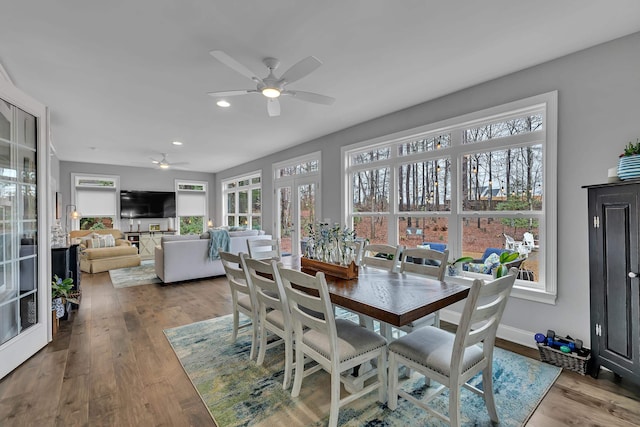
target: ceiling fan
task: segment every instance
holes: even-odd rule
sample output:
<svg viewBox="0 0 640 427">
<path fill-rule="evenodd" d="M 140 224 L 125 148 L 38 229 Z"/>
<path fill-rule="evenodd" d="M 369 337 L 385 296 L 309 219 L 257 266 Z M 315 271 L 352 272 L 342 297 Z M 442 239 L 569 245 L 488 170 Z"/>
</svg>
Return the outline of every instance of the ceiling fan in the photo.
<svg viewBox="0 0 640 427">
<path fill-rule="evenodd" d="M 151 158 L 153 164 L 157 164 L 159 168 L 164 169 L 168 169 L 172 166 L 189 164 L 187 163 L 189 162 L 169 162 L 167 159 L 167 154 L 165 153 L 161 153 L 162 157 L 162 159 L 158 160 Z"/>
<path fill-rule="evenodd" d="M 279 77 L 274 76 L 274 71 L 278 68 L 280 61 L 274 58 L 264 58 L 263 62 L 268 70 L 268 75 L 264 78 L 257 77 L 255 73 L 222 51 L 214 50 L 209 53 L 225 65 L 256 83 L 256 89 L 246 89 L 209 92 L 210 96 L 221 98 L 255 93 L 263 95 L 268 98 L 267 110 L 270 117 L 280 116 L 280 103 L 278 97 L 287 96 L 304 101 L 326 105 L 334 104 L 335 98 L 310 92 L 286 89 L 287 85 L 305 77 L 323 64 L 317 58 L 310 56 L 296 63 Z"/>
</svg>

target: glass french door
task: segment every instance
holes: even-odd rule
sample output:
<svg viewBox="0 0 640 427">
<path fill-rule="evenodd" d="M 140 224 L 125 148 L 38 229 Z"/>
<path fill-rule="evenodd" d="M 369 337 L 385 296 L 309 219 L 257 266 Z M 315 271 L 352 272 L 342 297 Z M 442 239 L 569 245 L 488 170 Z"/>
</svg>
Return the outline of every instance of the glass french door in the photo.
<svg viewBox="0 0 640 427">
<path fill-rule="evenodd" d="M 308 225 L 314 223 L 319 209 L 318 185 L 317 177 L 305 177 L 278 181 L 276 189 L 276 227 L 277 237 L 280 241 L 281 250 L 283 254 L 301 255 L 305 240 L 308 236 Z"/>
<path fill-rule="evenodd" d="M 0 378 L 2 378 L 48 343 L 51 331 L 51 307 L 48 271 L 48 221 L 46 214 L 48 158 L 46 144 L 46 108 L 0 78 L 0 361 Z"/>
</svg>

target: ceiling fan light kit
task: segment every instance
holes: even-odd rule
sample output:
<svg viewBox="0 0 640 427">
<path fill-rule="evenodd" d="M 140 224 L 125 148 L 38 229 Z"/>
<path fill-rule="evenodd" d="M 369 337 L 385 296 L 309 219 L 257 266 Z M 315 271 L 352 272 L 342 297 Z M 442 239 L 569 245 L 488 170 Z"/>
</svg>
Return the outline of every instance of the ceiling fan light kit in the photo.
<svg viewBox="0 0 640 427">
<path fill-rule="evenodd" d="M 232 96 L 244 95 L 252 93 L 260 93 L 268 98 L 267 111 L 270 117 L 280 116 L 280 104 L 278 98 L 284 94 L 300 100 L 325 105 L 331 105 L 335 100 L 334 98 L 310 92 L 287 90 L 286 85 L 301 79 L 305 77 L 323 64 L 317 58 L 310 56 L 293 65 L 279 78 L 274 75 L 274 70 L 278 69 L 279 63 L 277 59 L 269 57 L 262 61 L 268 69 L 268 75 L 263 80 L 246 67 L 222 51 L 214 50 L 209 53 L 226 66 L 239 73 L 256 83 L 256 89 L 245 89 L 210 92 L 209 95 L 217 98 Z M 216 104 L 222 107 L 221 103 L 226 101 L 221 98 Z"/>
</svg>

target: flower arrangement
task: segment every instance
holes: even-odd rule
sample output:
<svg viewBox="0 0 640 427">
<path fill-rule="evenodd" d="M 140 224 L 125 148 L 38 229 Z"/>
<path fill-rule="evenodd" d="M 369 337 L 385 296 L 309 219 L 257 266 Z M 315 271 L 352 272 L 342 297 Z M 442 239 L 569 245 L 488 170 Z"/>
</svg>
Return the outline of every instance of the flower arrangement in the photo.
<svg viewBox="0 0 640 427">
<path fill-rule="evenodd" d="M 349 264 L 353 259 L 355 255 L 356 235 L 355 231 L 346 227 L 342 228 L 338 223 L 331 227 L 328 223 L 319 223 L 315 224 L 308 224 L 306 228 L 308 235 L 308 239 L 306 249 L 304 256 L 311 259 L 317 259 L 324 262 L 339 263 L 343 265 Z"/>
</svg>

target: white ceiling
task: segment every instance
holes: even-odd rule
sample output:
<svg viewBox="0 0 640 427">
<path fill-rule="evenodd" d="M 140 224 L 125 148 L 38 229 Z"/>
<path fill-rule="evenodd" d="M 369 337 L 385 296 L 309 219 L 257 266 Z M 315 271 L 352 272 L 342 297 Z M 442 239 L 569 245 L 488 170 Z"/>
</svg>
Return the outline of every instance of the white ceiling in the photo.
<svg viewBox="0 0 640 427">
<path fill-rule="evenodd" d="M 541 0 L 530 2 L 507 0 L 400 0 L 332 0 L 303 2 L 296 0 L 243 1 L 213 0 L 0 0 L 0 62 L 15 85 L 50 108 L 52 141 L 60 160 L 148 167 L 155 167 L 149 159 L 166 152 L 170 161 L 189 162 L 183 169 L 216 172 L 410 106 L 640 30 L 640 2 L 636 0 Z M 300 60 L 313 54 L 323 62 L 323 66 L 288 88 L 320 93 L 337 98 L 333 106 L 316 105 L 287 97 L 281 100 L 281 117 L 268 117 L 265 97 L 255 94 L 231 98 L 232 106 L 222 110 L 206 92 L 233 89 L 254 89 L 256 84 L 209 56 L 210 50 L 222 50 L 264 78 L 267 72 L 261 61 L 267 55 L 281 59 L 278 75 Z M 170 145 L 173 139 L 185 142 L 181 148 Z"/>
</svg>

